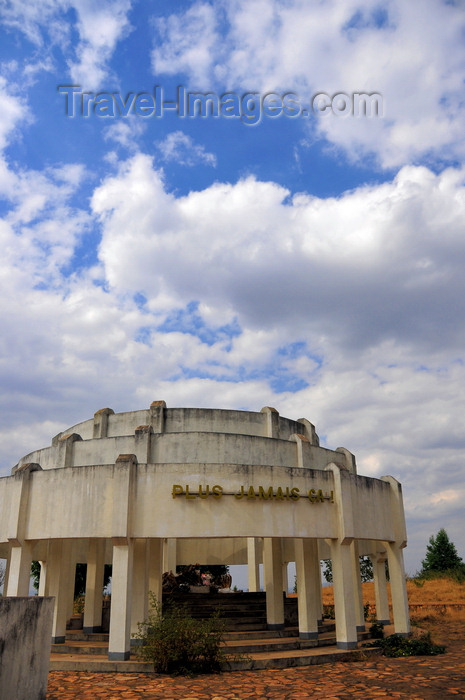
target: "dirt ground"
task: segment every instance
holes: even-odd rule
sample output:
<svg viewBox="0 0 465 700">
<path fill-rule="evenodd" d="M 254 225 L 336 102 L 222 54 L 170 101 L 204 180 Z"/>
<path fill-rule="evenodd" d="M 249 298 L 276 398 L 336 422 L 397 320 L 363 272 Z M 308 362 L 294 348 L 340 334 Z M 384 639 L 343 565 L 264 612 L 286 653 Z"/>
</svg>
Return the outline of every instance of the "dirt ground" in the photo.
<svg viewBox="0 0 465 700">
<path fill-rule="evenodd" d="M 325 700 L 349 700 L 387 698 L 404 698 L 410 700 L 446 700 L 453 697 L 465 697 L 465 620 L 446 615 L 441 619 L 437 615 L 421 619 L 422 628 L 431 631 L 434 642 L 445 644 L 448 648 L 444 655 L 393 659 L 380 656 L 363 662 L 339 663 L 292 669 L 229 673 L 188 678 L 178 678 L 140 674 L 99 674 L 54 672 L 50 673 L 47 700 L 77 700 L 85 699 L 126 700 L 142 698 L 146 700 L 291 700 L 310 698 Z"/>
</svg>

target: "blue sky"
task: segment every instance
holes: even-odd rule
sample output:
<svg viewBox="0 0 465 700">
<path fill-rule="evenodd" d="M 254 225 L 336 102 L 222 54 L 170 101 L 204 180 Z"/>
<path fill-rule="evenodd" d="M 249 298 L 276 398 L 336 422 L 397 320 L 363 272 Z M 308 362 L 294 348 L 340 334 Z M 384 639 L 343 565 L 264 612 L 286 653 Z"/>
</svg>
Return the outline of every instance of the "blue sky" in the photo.
<svg viewBox="0 0 465 700">
<path fill-rule="evenodd" d="M 1 473 L 6 475 L 21 455 L 48 443 L 55 433 L 108 405 L 116 411 L 139 409 L 160 398 L 170 406 L 204 406 L 258 410 L 269 404 L 290 418 L 308 417 L 328 447 L 345 446 L 356 454 L 359 473 L 377 477 L 390 473 L 403 483 L 409 538 L 406 561 L 410 574 L 418 570 L 429 536 L 444 526 L 464 558 L 464 447 L 465 222 L 464 145 L 465 12 L 462 2 L 429 1 L 277 0 L 144 1 L 37 0 L 33 3 L 6 0 L 0 7 L 0 281 L 2 414 L 0 419 Z M 143 116 L 133 107 L 126 116 L 95 108 L 99 100 L 115 99 L 114 106 L 142 93 L 153 97 L 157 85 L 165 100 L 173 100 L 180 86 L 188 93 L 209 93 L 221 104 L 227 94 L 241 114 L 221 112 L 219 116 L 181 116 L 174 110 Z M 64 85 L 90 96 L 89 116 L 67 115 Z M 350 108 L 355 95 L 378 95 L 380 114 L 355 115 Z M 290 95 L 306 115 L 286 112 L 284 95 Z M 312 98 L 323 93 L 329 101 L 325 114 L 317 109 Z M 245 118 L 252 108 L 261 110 L 254 126 Z"/>
</svg>

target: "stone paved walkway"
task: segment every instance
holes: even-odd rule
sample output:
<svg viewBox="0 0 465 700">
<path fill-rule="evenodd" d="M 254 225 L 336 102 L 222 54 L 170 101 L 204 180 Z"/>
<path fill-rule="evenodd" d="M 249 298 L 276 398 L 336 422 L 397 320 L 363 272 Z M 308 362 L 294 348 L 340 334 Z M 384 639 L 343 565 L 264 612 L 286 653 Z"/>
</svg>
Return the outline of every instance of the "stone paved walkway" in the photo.
<svg viewBox="0 0 465 700">
<path fill-rule="evenodd" d="M 465 697 L 465 623 L 448 623 L 434 633 L 435 641 L 445 643 L 448 647 L 446 655 L 392 659 L 381 657 L 365 662 L 340 663 L 291 669 L 228 673 L 196 677 L 192 679 L 142 674 L 101 674 L 56 672 L 50 673 L 47 700 L 82 700 L 86 699 L 125 700 L 241 700 L 298 700 L 305 698 L 328 700 L 347 700 L 389 698 L 415 700 L 443 700 Z"/>
</svg>

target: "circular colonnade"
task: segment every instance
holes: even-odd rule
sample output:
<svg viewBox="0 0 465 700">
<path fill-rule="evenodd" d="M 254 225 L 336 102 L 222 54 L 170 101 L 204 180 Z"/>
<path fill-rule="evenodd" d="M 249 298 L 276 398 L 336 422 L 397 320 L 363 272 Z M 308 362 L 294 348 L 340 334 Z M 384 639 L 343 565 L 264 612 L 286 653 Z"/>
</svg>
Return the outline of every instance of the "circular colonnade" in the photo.
<svg viewBox="0 0 465 700">
<path fill-rule="evenodd" d="M 112 564 L 112 595 L 108 658 L 118 660 L 129 658 L 131 635 L 147 614 L 148 590 L 162 599 L 162 572 L 176 569 L 176 564 L 248 564 L 249 591 L 260 590 L 259 566 L 262 562 L 269 630 L 284 627 L 283 577 L 288 561 L 297 563 L 299 636 L 307 639 L 316 638 L 322 609 L 320 559 L 331 558 L 333 571 L 337 646 L 352 649 L 364 624 L 358 555 L 370 555 L 373 565 L 378 620 L 386 622 L 390 616 L 386 587 L 385 560 L 389 563 L 393 621 L 398 634 L 410 631 L 403 559 L 406 535 L 401 486 L 390 475 L 377 479 L 357 475 L 355 458 L 345 447 L 332 450 L 321 447 L 314 427 L 307 419 L 289 420 L 268 406 L 257 412 L 192 408 L 167 408 L 164 401 L 156 401 L 146 410 L 116 414 L 107 408 L 54 437 L 51 446 L 26 455 L 0 483 L 0 556 L 7 560 L 5 592 L 8 596 L 28 595 L 31 560 L 41 561 L 39 594 L 56 596 L 52 641 L 62 642 L 72 609 L 75 563 L 87 563 L 84 632 L 101 629 L 104 564 Z"/>
</svg>

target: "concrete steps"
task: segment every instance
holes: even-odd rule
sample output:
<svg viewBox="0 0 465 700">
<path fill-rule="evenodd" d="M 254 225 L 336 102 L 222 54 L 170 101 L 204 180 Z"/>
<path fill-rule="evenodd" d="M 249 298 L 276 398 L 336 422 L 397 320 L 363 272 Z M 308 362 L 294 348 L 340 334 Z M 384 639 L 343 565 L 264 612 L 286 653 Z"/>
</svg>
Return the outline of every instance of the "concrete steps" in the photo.
<svg viewBox="0 0 465 700">
<path fill-rule="evenodd" d="M 313 640 L 300 640 L 297 626 L 288 624 L 283 630 L 271 631 L 266 629 L 266 607 L 264 594 L 239 594 L 233 598 L 233 594 L 217 595 L 185 595 L 169 597 L 174 602 L 183 602 L 196 618 L 208 617 L 221 607 L 223 620 L 227 623 L 224 638 L 224 650 L 229 660 L 224 670 L 254 670 L 270 668 L 283 668 L 332 662 L 336 660 L 354 660 L 378 653 L 377 649 L 341 650 L 336 647 L 335 625 L 333 621 L 325 621 L 319 627 L 318 638 Z M 50 670 L 100 672 L 154 672 L 151 665 L 137 660 L 133 653 L 128 661 L 108 661 L 108 634 L 100 633 L 86 634 L 78 630 L 69 630 L 64 644 L 52 645 Z M 288 622 L 297 616 L 296 598 L 287 609 Z M 359 633 L 359 642 L 368 638 L 368 632 Z"/>
<path fill-rule="evenodd" d="M 224 671 L 272 669 L 334 662 L 336 660 L 357 660 L 378 653 L 376 649 L 358 649 L 348 651 L 337 649 L 334 630 L 325 631 L 320 634 L 317 640 L 302 640 L 295 634 L 296 630 L 286 630 L 279 637 L 269 631 L 261 632 L 261 637 L 250 638 L 247 634 L 240 639 L 225 639 L 224 650 L 229 658 Z M 49 670 L 58 671 L 116 672 L 153 672 L 153 668 L 150 664 L 139 661 L 132 653 L 130 660 L 116 662 L 107 660 L 108 641 L 92 641 L 93 635 L 87 635 L 91 640 L 73 640 L 71 635 L 64 644 L 53 645 Z M 369 633 L 360 633 L 359 640 L 366 639 Z"/>
</svg>

